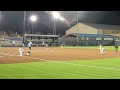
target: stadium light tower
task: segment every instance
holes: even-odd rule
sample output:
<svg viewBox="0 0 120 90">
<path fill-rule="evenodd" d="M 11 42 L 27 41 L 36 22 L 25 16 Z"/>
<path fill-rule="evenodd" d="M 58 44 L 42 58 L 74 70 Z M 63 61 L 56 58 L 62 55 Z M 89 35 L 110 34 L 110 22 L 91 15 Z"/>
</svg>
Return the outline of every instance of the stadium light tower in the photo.
<svg viewBox="0 0 120 90">
<path fill-rule="evenodd" d="M 24 11 L 24 16 L 23 20 L 24 18 L 23 23 L 23 43 L 25 43 L 25 38 L 24 37 L 25 31 L 25 27 L 26 15 L 26 11 Z"/>
<path fill-rule="evenodd" d="M 24 16 L 23 20 L 24 18 L 23 23 L 23 36 L 25 33 L 25 28 L 26 16 L 26 11 L 24 11 Z"/>
<path fill-rule="evenodd" d="M 57 12 L 52 12 L 52 13 L 54 20 L 53 33 L 53 35 L 56 35 L 56 19 L 60 18 L 60 14 Z"/>
<path fill-rule="evenodd" d="M 56 19 L 60 18 L 60 14 L 57 12 L 52 12 L 53 17 Z"/>
<path fill-rule="evenodd" d="M 54 11 L 53 13 L 52 11 L 52 13 L 54 20 L 54 24 L 53 31 L 53 35 L 56 35 L 56 19 L 58 19 L 62 21 L 66 20 L 62 17 L 61 17 L 59 13 Z"/>
<path fill-rule="evenodd" d="M 53 30 L 53 35 L 56 35 L 56 19 L 58 19 L 62 21 L 64 21 L 64 18 L 61 17 L 59 13 L 54 11 L 53 13 L 52 11 L 52 15 L 54 19 L 54 23 Z M 54 45 L 55 43 L 55 36 L 54 38 Z"/>
<path fill-rule="evenodd" d="M 30 18 L 30 19 L 32 22 L 32 35 L 33 33 L 33 23 L 36 22 L 37 18 L 35 15 L 32 15 Z"/>
</svg>

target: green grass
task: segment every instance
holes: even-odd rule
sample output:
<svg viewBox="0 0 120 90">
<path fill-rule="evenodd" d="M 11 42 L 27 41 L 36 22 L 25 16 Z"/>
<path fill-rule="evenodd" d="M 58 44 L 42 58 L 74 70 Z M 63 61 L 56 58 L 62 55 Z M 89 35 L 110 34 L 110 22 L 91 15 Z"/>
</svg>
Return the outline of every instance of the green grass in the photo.
<svg viewBox="0 0 120 90">
<path fill-rule="evenodd" d="M 120 59 L 118 58 L 114 58 L 112 59 L 108 59 L 110 60 L 105 59 L 101 60 L 91 60 L 93 61 L 88 60 L 84 60 L 78 61 L 79 60 L 74 61 L 60 62 L 54 62 L 50 61 L 44 62 L 24 63 L 12 64 L 0 64 L 0 78 L 3 79 L 25 79 L 23 78 L 30 79 L 102 79 L 111 79 L 120 78 Z"/>
<path fill-rule="evenodd" d="M 40 62 L 26 63 L 8 64 L 0 64 L 0 79 L 120 79 L 120 58 L 110 58 L 108 59 L 89 60 L 85 60 L 67 61 L 61 62 L 55 61 L 57 62 L 53 61 Z M 69 48 L 90 49 L 97 49 L 100 47 L 63 47 L 65 48 Z M 105 46 L 105 49 L 112 50 L 114 50 L 114 46 Z"/>
</svg>

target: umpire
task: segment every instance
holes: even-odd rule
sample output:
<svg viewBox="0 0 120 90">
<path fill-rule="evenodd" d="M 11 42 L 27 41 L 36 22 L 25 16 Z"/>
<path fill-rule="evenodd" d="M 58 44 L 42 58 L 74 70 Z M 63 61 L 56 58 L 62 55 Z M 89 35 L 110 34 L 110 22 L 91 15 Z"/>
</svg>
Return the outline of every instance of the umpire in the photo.
<svg viewBox="0 0 120 90">
<path fill-rule="evenodd" d="M 118 52 L 118 44 L 116 42 L 115 46 L 115 50 L 117 54 Z"/>
</svg>

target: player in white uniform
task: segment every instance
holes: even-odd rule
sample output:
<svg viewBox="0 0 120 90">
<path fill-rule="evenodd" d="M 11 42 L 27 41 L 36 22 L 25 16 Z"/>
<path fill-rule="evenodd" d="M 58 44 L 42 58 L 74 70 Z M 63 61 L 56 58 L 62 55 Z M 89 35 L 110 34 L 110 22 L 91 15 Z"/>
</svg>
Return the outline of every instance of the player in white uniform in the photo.
<svg viewBox="0 0 120 90">
<path fill-rule="evenodd" d="M 104 54 L 104 49 L 102 45 L 99 45 L 100 50 L 100 54 Z"/>
<path fill-rule="evenodd" d="M 25 46 L 23 42 L 22 46 L 24 47 Z"/>
<path fill-rule="evenodd" d="M 46 50 L 48 50 L 48 44 L 46 44 Z"/>
<path fill-rule="evenodd" d="M 13 40 L 12 39 L 13 47 L 15 46 L 15 41 Z"/>
<path fill-rule="evenodd" d="M 24 52 L 23 48 L 21 47 L 20 46 L 19 51 L 20 55 L 18 56 L 22 56 Z"/>
<path fill-rule="evenodd" d="M 43 40 L 42 44 L 43 48 L 45 46 L 45 42 Z"/>
<path fill-rule="evenodd" d="M 63 48 L 63 44 L 61 44 L 61 48 Z"/>
</svg>

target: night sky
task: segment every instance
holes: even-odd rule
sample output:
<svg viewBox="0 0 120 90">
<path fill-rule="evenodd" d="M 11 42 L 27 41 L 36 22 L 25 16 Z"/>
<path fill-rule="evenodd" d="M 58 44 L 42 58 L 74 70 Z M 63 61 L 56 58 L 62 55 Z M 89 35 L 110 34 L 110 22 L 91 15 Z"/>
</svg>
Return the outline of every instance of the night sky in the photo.
<svg viewBox="0 0 120 90">
<path fill-rule="evenodd" d="M 105 24 L 120 25 L 120 11 L 79 11 L 79 22 L 83 22 L 96 23 Z M 48 33 L 52 34 L 53 28 L 53 18 L 50 13 L 52 12 L 50 11 L 27 11 L 26 20 L 26 24 L 25 31 L 30 31 L 32 29 L 32 25 L 29 19 L 29 17 L 33 14 L 37 15 L 38 19 L 36 23 L 35 21 L 34 28 L 34 33 L 38 32 L 42 34 L 50 34 Z M 23 31 L 23 22 L 24 12 L 22 11 L 1 11 L 0 26 L 0 30 L 3 30 L 7 32 L 12 32 L 10 31 L 15 32 L 22 33 Z M 65 31 L 71 27 L 76 24 L 76 11 L 57 11 L 59 12 L 61 16 L 65 18 L 65 22 L 63 22 L 59 20 L 57 20 L 56 24 L 57 30 L 57 34 L 64 35 Z"/>
</svg>

